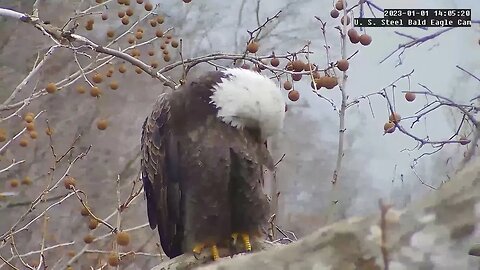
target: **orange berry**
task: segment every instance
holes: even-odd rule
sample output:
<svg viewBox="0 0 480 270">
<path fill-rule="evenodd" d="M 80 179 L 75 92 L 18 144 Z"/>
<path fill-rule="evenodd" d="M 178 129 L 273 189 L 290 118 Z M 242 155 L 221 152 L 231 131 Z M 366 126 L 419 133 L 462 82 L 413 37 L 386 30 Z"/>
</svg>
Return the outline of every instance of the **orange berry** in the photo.
<svg viewBox="0 0 480 270">
<path fill-rule="evenodd" d="M 99 223 L 96 219 L 92 218 L 89 220 L 88 227 L 91 231 L 92 230 L 96 229 L 98 227 Z"/>
<path fill-rule="evenodd" d="M 135 37 L 133 35 L 129 35 L 127 39 L 127 41 L 129 44 L 133 44 L 135 41 Z"/>
<path fill-rule="evenodd" d="M 94 241 L 94 237 L 90 234 L 89 234 L 87 235 L 83 238 L 83 239 L 85 243 L 89 244 L 93 242 Z"/>
<path fill-rule="evenodd" d="M 328 76 L 325 79 L 325 87 L 328 89 L 332 89 L 336 86 L 338 85 L 338 81 L 336 77 Z"/>
<path fill-rule="evenodd" d="M 259 46 L 258 42 L 252 41 L 247 45 L 247 51 L 251 53 L 256 53 L 258 51 L 259 47 Z"/>
<path fill-rule="evenodd" d="M 317 89 L 321 88 L 322 87 L 326 87 L 328 84 L 329 77 L 327 76 L 321 76 L 317 78 L 315 78 L 316 86 L 317 84 Z"/>
<path fill-rule="evenodd" d="M 76 185 L 76 179 L 70 176 L 66 176 L 64 179 L 64 187 L 67 189 L 74 189 L 71 187 L 75 187 Z"/>
<path fill-rule="evenodd" d="M 99 87 L 95 86 L 93 87 L 92 87 L 90 91 L 90 95 L 93 97 L 99 97 L 101 95 L 101 91 Z"/>
<path fill-rule="evenodd" d="M 291 90 L 290 92 L 289 90 L 288 97 L 291 101 L 295 101 L 294 102 L 298 100 L 300 96 L 299 92 L 296 90 Z"/>
<path fill-rule="evenodd" d="M 118 245 L 123 246 L 127 246 L 130 242 L 130 236 L 127 232 L 123 231 L 118 233 L 117 233 L 116 237 L 116 241 Z"/>
<path fill-rule="evenodd" d="M 34 130 L 32 131 L 30 131 L 29 134 L 31 139 L 36 139 L 38 136 L 38 132 Z"/>
<path fill-rule="evenodd" d="M 159 64 L 157 61 L 152 61 L 150 65 L 151 67 L 155 69 L 156 68 L 158 68 Z"/>
<path fill-rule="evenodd" d="M 25 122 L 29 123 L 33 122 L 34 118 L 34 115 L 32 114 L 26 114 L 24 117 Z"/>
<path fill-rule="evenodd" d="M 87 209 L 88 208 L 83 207 L 81 210 L 81 215 L 84 216 L 89 216 L 90 214 Z"/>
<path fill-rule="evenodd" d="M 93 24 L 86 24 L 85 27 L 86 30 L 89 31 L 93 30 Z"/>
<path fill-rule="evenodd" d="M 405 92 L 405 99 L 409 102 L 413 102 L 415 100 L 416 96 L 416 94 L 411 92 L 407 92 L 406 94 Z"/>
<path fill-rule="evenodd" d="M 179 46 L 179 42 L 177 40 L 173 40 L 171 41 L 171 45 L 173 48 L 177 48 Z"/>
<path fill-rule="evenodd" d="M 278 58 L 273 58 L 270 60 L 270 64 L 274 67 L 275 67 L 279 66 L 280 62 Z"/>
<path fill-rule="evenodd" d="M 360 37 L 357 31 L 353 28 L 349 29 L 347 33 L 350 41 L 351 43 L 356 44 L 360 41 Z"/>
<path fill-rule="evenodd" d="M 109 265 L 115 267 L 119 265 L 120 261 L 118 253 L 112 252 L 113 253 L 109 254 L 107 261 Z"/>
<path fill-rule="evenodd" d="M 372 42 L 372 37 L 367 34 L 362 34 L 361 36 L 360 34 L 359 41 L 362 45 L 367 46 Z"/>
<path fill-rule="evenodd" d="M 82 85 L 78 85 L 76 88 L 76 92 L 80 94 L 84 94 L 86 91 L 85 87 Z"/>
<path fill-rule="evenodd" d="M 104 130 L 108 127 L 108 123 L 107 119 L 103 118 L 101 120 L 100 118 L 97 122 L 97 128 L 100 130 Z"/>
<path fill-rule="evenodd" d="M 18 179 L 13 179 L 9 181 L 10 187 L 14 188 L 18 187 L 20 183 Z"/>
<path fill-rule="evenodd" d="M 133 9 L 129 7 L 125 12 L 126 15 L 128 16 L 132 16 L 134 12 L 133 13 Z"/>
<path fill-rule="evenodd" d="M 344 15 L 341 19 L 341 21 L 340 19 L 342 25 L 344 25 L 345 17 L 346 19 L 346 25 L 349 25 L 351 21 L 350 17 L 347 15 L 346 16 Z"/>
<path fill-rule="evenodd" d="M 330 16 L 333 18 L 337 18 L 339 15 L 339 11 L 335 9 L 332 9 L 330 13 Z"/>
<path fill-rule="evenodd" d="M 110 81 L 109 87 L 110 85 L 110 89 L 115 90 L 116 90 L 120 87 L 119 86 L 118 82 L 114 81 L 112 81 L 111 83 Z"/>
<path fill-rule="evenodd" d="M 57 87 L 55 83 L 48 83 L 45 89 L 46 89 L 46 92 L 51 94 L 56 92 L 57 91 Z"/>
<path fill-rule="evenodd" d="M 25 177 L 21 180 L 21 184 L 23 185 L 27 185 L 27 186 L 32 184 L 32 181 L 30 177 L 27 176 Z"/>
<path fill-rule="evenodd" d="M 153 7 L 152 3 L 148 2 L 147 1 L 144 5 L 145 10 L 147 11 L 151 11 L 153 8 Z"/>
<path fill-rule="evenodd" d="M 305 63 L 303 61 L 299 60 L 295 60 L 291 62 L 292 66 L 292 67 L 294 71 L 299 72 L 303 71 L 305 67 Z"/>
<path fill-rule="evenodd" d="M 393 133 L 395 130 L 395 124 L 392 122 L 390 121 L 384 124 L 384 132 L 387 133 Z"/>
<path fill-rule="evenodd" d="M 398 113 L 394 112 L 389 116 L 389 121 L 396 123 L 400 122 L 401 118 L 401 117 Z"/>
<path fill-rule="evenodd" d="M 19 141 L 19 145 L 22 147 L 27 147 L 29 143 L 28 139 L 25 137 L 21 138 Z"/>
<path fill-rule="evenodd" d="M 344 71 L 348 70 L 349 66 L 349 63 L 347 59 L 342 59 L 337 61 L 337 67 L 340 71 Z"/>
<path fill-rule="evenodd" d="M 6 131 L 2 129 L 0 129 L 0 142 L 2 142 L 6 141 L 7 137 Z"/>
<path fill-rule="evenodd" d="M 25 126 L 28 131 L 33 131 L 35 129 L 35 125 L 34 122 L 29 122 L 31 123 L 26 123 Z"/>
<path fill-rule="evenodd" d="M 124 66 L 123 64 L 118 67 L 118 72 L 123 73 L 127 72 L 127 67 L 126 69 L 125 64 Z"/>
<path fill-rule="evenodd" d="M 337 10 L 343 10 L 343 2 L 344 1 L 340 0 L 336 2 L 335 7 Z"/>
<path fill-rule="evenodd" d="M 103 80 L 103 76 L 99 73 L 97 73 L 92 76 L 92 80 L 94 83 L 98 83 L 97 84 L 102 82 Z"/>
<path fill-rule="evenodd" d="M 108 38 L 113 38 L 115 34 L 115 31 L 113 30 L 108 30 L 106 34 Z"/>
<path fill-rule="evenodd" d="M 164 17 L 162 16 L 158 16 L 157 15 L 156 20 L 158 24 L 163 24 L 164 22 Z"/>
<path fill-rule="evenodd" d="M 140 56 L 141 54 L 140 50 L 137 48 L 135 48 L 130 52 L 131 56 L 136 57 Z"/>
<path fill-rule="evenodd" d="M 291 76 L 293 81 L 300 81 L 302 78 L 302 74 L 301 74 L 295 73 L 297 74 L 292 74 Z"/>
<path fill-rule="evenodd" d="M 157 29 L 155 33 L 156 37 L 160 38 L 163 37 L 164 33 L 163 30 L 159 29 Z"/>
</svg>

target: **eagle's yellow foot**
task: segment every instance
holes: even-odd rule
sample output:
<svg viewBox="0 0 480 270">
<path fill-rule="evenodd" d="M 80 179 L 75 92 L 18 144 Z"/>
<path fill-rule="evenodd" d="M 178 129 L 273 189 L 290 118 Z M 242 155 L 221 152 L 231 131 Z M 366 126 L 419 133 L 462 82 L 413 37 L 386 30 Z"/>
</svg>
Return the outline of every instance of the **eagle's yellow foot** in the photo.
<svg viewBox="0 0 480 270">
<path fill-rule="evenodd" d="M 198 259 L 197 256 L 199 256 L 202 252 L 206 246 L 206 244 L 204 243 L 200 243 L 195 245 L 192 251 L 193 251 L 194 256 Z M 215 261 L 219 259 L 219 253 L 217 245 L 213 244 L 215 245 L 210 246 L 210 250 L 212 258 Z"/>
<path fill-rule="evenodd" d="M 245 251 L 249 252 L 253 249 L 252 248 L 250 240 L 249 234 L 245 233 L 238 233 L 234 232 L 236 233 L 232 233 L 233 244 L 236 245 L 236 241 L 237 241 L 239 235 L 240 235 L 242 242 L 245 248 Z"/>
<path fill-rule="evenodd" d="M 249 252 L 253 249 L 252 248 L 250 240 L 249 234 L 245 233 L 241 233 L 243 234 L 240 234 L 246 251 Z"/>
<path fill-rule="evenodd" d="M 195 257 L 196 257 L 201 254 L 205 246 L 205 244 L 203 243 L 199 243 L 194 246 L 193 250 L 192 250 Z"/>
<path fill-rule="evenodd" d="M 219 257 L 219 252 L 217 247 L 218 246 L 214 244 L 214 245 L 211 246 L 211 252 L 212 258 L 214 261 L 218 260 L 220 256 Z"/>
</svg>

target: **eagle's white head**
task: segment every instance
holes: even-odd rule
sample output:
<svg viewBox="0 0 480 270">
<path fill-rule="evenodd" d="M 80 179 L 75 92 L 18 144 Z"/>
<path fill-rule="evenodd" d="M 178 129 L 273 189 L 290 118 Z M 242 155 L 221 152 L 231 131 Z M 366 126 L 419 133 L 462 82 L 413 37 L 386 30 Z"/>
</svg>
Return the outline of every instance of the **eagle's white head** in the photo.
<svg viewBox="0 0 480 270">
<path fill-rule="evenodd" d="M 262 138 L 266 138 L 277 133 L 282 129 L 285 116 L 285 101 L 278 86 L 271 80 L 265 76 L 253 71 L 237 68 L 222 71 L 228 76 L 214 87 L 214 91 L 210 101 L 218 108 L 218 112 L 217 116 L 225 122 L 237 128 L 251 127 L 254 128 L 260 128 Z"/>
</svg>

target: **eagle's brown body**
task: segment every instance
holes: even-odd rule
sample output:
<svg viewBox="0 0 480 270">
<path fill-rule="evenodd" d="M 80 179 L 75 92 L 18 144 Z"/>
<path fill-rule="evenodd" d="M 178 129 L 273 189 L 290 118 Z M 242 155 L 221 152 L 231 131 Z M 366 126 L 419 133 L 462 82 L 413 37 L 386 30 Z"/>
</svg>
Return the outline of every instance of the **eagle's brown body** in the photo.
<svg viewBox="0 0 480 270">
<path fill-rule="evenodd" d="M 221 72 L 211 72 L 195 81 L 188 83 L 172 93 L 162 94 L 155 103 L 152 113 L 145 121 L 142 134 L 142 177 L 147 200 L 149 224 L 153 230 L 157 225 L 162 247 L 167 256 L 174 257 L 191 250 L 198 243 L 227 243 L 233 232 L 256 234 L 267 218 L 269 208 L 266 196 L 263 191 L 263 171 L 265 167 L 272 169 L 273 165 L 269 152 L 259 130 L 254 128 L 236 128 L 220 120 L 217 116 L 218 109 L 210 100 L 214 86 L 228 75 Z"/>
</svg>

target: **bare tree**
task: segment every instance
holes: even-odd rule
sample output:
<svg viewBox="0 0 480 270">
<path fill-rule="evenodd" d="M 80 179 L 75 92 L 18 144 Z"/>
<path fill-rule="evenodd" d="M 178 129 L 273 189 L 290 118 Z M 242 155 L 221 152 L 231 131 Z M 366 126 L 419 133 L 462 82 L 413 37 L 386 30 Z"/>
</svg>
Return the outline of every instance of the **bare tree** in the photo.
<svg viewBox="0 0 480 270">
<path fill-rule="evenodd" d="M 121 264 L 124 268 L 149 267 L 164 258 L 156 240 L 156 233 L 147 228 L 141 183 L 138 176 L 139 151 L 137 138 L 141 123 L 148 110 L 144 105 L 163 91 L 175 91 L 199 70 L 233 67 L 253 69 L 277 81 L 289 100 L 287 108 L 301 107 L 306 86 L 312 86 L 309 94 L 318 97 L 337 117 L 335 150 L 325 149 L 324 157 L 312 156 L 311 163 L 325 163 L 315 170 L 320 176 L 308 181 L 293 178 L 294 188 L 285 181 L 279 181 L 279 173 L 296 178 L 305 167 L 289 155 L 301 154 L 310 146 L 298 140 L 294 144 L 286 142 L 290 138 L 279 136 L 273 143 L 278 158 L 277 171 L 273 173 L 270 191 L 274 209 L 270 223 L 269 243 L 296 241 L 296 235 L 278 225 L 278 220 L 291 224 L 299 220 L 310 222 L 309 226 L 293 228 L 302 235 L 348 216 L 347 208 L 352 202 L 351 196 L 361 184 L 361 154 L 354 152 L 355 135 L 349 132 L 356 128 L 347 125 L 349 109 L 368 105 L 373 116 L 380 110 L 371 106 L 371 100 L 377 98 L 384 101 L 384 134 L 401 133 L 418 144 L 412 149 L 405 149 L 419 154 L 412 162 L 412 172 L 422 157 L 434 154 L 453 144 L 467 147 L 461 166 L 456 164 L 455 169 L 463 167 L 476 153 L 479 133 L 478 96 L 464 102 L 440 95 L 426 84 L 410 85 L 414 72 L 403 75 L 389 84 L 366 95 L 351 95 L 348 74 L 350 64 L 365 46 L 373 46 L 375 42 L 365 29 L 358 31 L 352 25 L 352 18 L 381 10 L 373 1 L 336 1 L 331 11 L 311 18 L 317 32 L 312 39 L 301 42 L 290 33 L 304 29 L 296 24 L 286 30 L 280 30 L 278 25 L 294 18 L 301 1 L 292 1 L 279 7 L 266 17 L 260 15 L 263 7 L 261 1 L 239 1 L 236 25 L 231 27 L 235 46 L 230 52 L 216 51 L 213 38 L 209 34 L 210 20 L 199 20 L 201 27 L 188 29 L 188 17 L 208 14 L 207 4 L 199 4 L 197 9 L 190 8 L 190 1 L 169 3 L 170 10 L 147 0 L 107 0 L 64 2 L 37 1 L 30 6 L 22 2 L 19 6 L 0 7 L 0 17 L 13 22 L 7 32 L 16 39 L 1 42 L 7 45 L 2 48 L 17 69 L 0 68 L 0 76 L 13 76 L 17 85 L 2 92 L 0 108 L 0 180 L 7 188 L 0 190 L 0 210 L 8 223 L 0 222 L 0 267 L 39 269 L 72 269 L 74 263 L 98 269 Z M 415 127 L 443 108 L 456 111 L 458 115 L 453 133 L 445 138 L 417 135 Z M 319 185 L 320 189 L 304 196 L 318 196 L 318 206 L 295 213 L 283 211 L 291 200 L 296 200 L 309 185 Z M 418 38 L 399 32 L 395 33 L 409 40 L 385 58 L 397 55 L 400 64 L 405 50 L 434 39 L 452 29 L 448 28 Z M 396 103 L 416 101 L 419 110 L 413 115 L 400 115 Z M 292 112 L 288 121 L 303 120 L 292 128 L 319 125 L 300 113 Z M 282 31 L 291 34 L 289 50 L 276 51 L 275 42 L 283 41 Z M 204 32 L 199 39 L 188 40 L 188 34 L 202 28 Z M 459 71 L 480 82 L 479 76 L 458 65 Z M 321 40 L 324 51 L 312 51 L 313 40 Z M 206 43 L 212 50 L 206 51 L 196 48 L 195 43 Z M 409 89 L 398 90 L 397 83 L 408 81 Z M 419 183 L 433 189 L 438 189 L 418 176 Z M 382 220 L 390 208 L 381 203 Z M 307 142 L 316 140 L 306 133 L 303 139 Z M 324 54 L 323 61 L 314 61 L 318 54 Z M 349 47 L 358 43 L 362 46 L 352 51 Z M 243 29 L 246 20 L 254 23 Z M 317 194 L 328 194 L 327 199 Z M 282 170 L 283 164 L 290 164 Z"/>
</svg>

